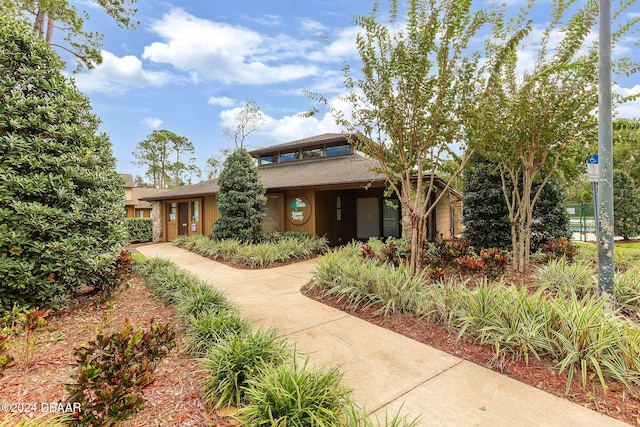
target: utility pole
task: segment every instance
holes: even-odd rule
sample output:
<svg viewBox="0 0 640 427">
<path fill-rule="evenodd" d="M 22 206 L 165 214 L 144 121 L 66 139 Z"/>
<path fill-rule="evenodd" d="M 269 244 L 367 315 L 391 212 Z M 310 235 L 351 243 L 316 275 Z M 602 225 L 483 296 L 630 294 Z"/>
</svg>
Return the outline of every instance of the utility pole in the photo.
<svg viewBox="0 0 640 427">
<path fill-rule="evenodd" d="M 611 53 L 612 48 L 611 25 L 611 0 L 600 0 L 599 5 L 599 100 L 598 117 L 598 137 L 599 173 L 598 193 L 599 217 L 599 234 L 597 242 L 598 256 L 598 286 L 600 294 L 608 297 L 607 305 L 613 308 L 614 298 L 614 250 L 613 199 L 613 166 L 612 143 L 612 86 Z"/>
</svg>

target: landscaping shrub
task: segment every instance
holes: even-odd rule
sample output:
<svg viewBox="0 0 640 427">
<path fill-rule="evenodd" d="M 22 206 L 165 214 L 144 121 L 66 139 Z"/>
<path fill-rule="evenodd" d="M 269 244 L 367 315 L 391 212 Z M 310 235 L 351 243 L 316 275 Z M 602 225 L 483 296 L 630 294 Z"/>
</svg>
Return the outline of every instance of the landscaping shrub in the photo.
<svg viewBox="0 0 640 427">
<path fill-rule="evenodd" d="M 116 425 L 143 409 L 144 400 L 141 394 L 142 388 L 151 382 L 151 376 L 157 364 L 175 345 L 175 334 L 168 324 L 163 326 L 153 324 L 148 331 L 135 329 L 126 321 L 123 329 L 110 335 L 99 333 L 95 340 L 77 349 L 75 354 L 78 373 L 72 376 L 76 383 L 66 385 L 69 395 L 68 402 L 80 403 L 81 411 L 74 418 L 74 423 L 81 425 Z"/>
<path fill-rule="evenodd" d="M 625 313 L 636 316 L 640 315 L 640 266 L 622 273 L 616 274 L 614 284 L 615 298 L 616 306 L 623 310 Z"/>
<path fill-rule="evenodd" d="M 204 369 L 208 376 L 204 383 L 206 400 L 216 408 L 227 406 L 240 406 L 249 403 L 246 397 L 246 389 L 249 379 L 254 377 L 268 366 L 279 366 L 287 362 L 292 363 L 292 350 L 283 338 L 278 337 L 276 330 L 259 330 L 254 332 L 230 335 L 214 344 L 201 362 Z"/>
<path fill-rule="evenodd" d="M 0 306 L 5 308 L 25 304 L 49 306 L 84 285 L 101 288 L 110 287 L 105 282 L 114 279 L 115 259 L 126 239 L 124 221 L 122 180 L 116 169 L 110 141 L 106 135 L 99 133 L 99 120 L 91 112 L 90 102 L 62 72 L 64 64 L 44 40 L 33 35 L 29 27 L 0 14 L 0 76 L 0 167 Z"/>
<path fill-rule="evenodd" d="M 240 419 L 245 425 L 256 426 L 336 426 L 343 426 L 344 418 L 350 404 L 350 391 L 341 384 L 342 375 L 337 368 L 311 368 L 306 361 L 301 367 L 295 363 L 264 367 L 260 375 L 249 379 L 246 394 L 249 404 L 240 410 Z"/>
<path fill-rule="evenodd" d="M 535 276 L 538 286 L 546 288 L 556 294 L 570 295 L 573 291 L 580 297 L 590 295 L 597 289 L 597 284 L 593 276 L 593 271 L 591 266 L 580 263 L 569 264 L 565 258 L 558 259 L 549 261 L 546 265 L 538 268 L 535 273 Z"/>
<path fill-rule="evenodd" d="M 128 243 L 142 243 L 151 242 L 153 238 L 152 230 L 153 226 L 153 222 L 152 218 L 126 218 L 126 224 L 128 236 Z"/>
<path fill-rule="evenodd" d="M 263 219 L 266 213 L 266 203 L 265 188 L 258 173 L 252 157 L 244 148 L 238 148 L 226 158 L 223 169 L 217 181 L 219 188 L 217 195 L 217 207 L 221 217 L 212 224 L 212 234 L 217 239 L 237 239 L 244 242 L 252 241 L 260 236 Z"/>
<path fill-rule="evenodd" d="M 211 239 L 205 236 L 181 236 L 173 240 L 173 244 L 207 257 L 241 263 L 251 267 L 258 267 L 262 268 L 269 267 L 291 260 L 305 260 L 316 254 L 325 252 L 327 248 L 327 240 L 323 237 L 313 237 L 300 233 L 296 235 L 285 235 L 278 238 L 272 237 L 264 241 L 252 242 L 243 242 L 232 239 Z"/>
<path fill-rule="evenodd" d="M 211 347 L 233 335 L 247 333 L 250 328 L 250 324 L 235 311 L 231 311 L 227 309 L 209 309 L 194 315 L 187 316 L 185 320 L 186 326 L 186 342 L 188 351 L 193 354 L 198 355 L 204 355 Z"/>
<path fill-rule="evenodd" d="M 499 275 L 504 273 L 507 264 L 509 260 L 508 256 L 503 253 L 497 248 L 482 248 L 480 252 L 480 260 L 484 263 L 482 271 L 489 277 L 496 277 Z"/>
<path fill-rule="evenodd" d="M 547 261 L 563 257 L 572 262 L 577 253 L 577 248 L 569 239 L 562 237 L 559 238 L 551 239 L 546 243 L 542 246 L 541 250 L 546 256 Z"/>
<path fill-rule="evenodd" d="M 176 308 L 179 314 L 183 317 L 190 315 L 197 316 L 201 313 L 207 311 L 219 311 L 223 309 L 230 309 L 234 306 L 223 291 L 216 289 L 207 283 L 201 282 L 196 282 L 184 287 L 181 293 L 175 297 Z"/>
</svg>

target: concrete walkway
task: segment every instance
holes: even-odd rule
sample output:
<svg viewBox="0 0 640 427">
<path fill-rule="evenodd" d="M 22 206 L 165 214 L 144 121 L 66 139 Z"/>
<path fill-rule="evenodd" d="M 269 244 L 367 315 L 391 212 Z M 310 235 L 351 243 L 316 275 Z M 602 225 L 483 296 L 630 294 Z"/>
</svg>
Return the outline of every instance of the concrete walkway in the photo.
<svg viewBox="0 0 640 427">
<path fill-rule="evenodd" d="M 402 412 L 412 419 L 420 414 L 423 426 L 622 426 L 626 424 L 534 388 L 487 369 L 463 360 L 309 299 L 300 293 L 300 288 L 309 281 L 315 264 L 313 260 L 265 270 L 247 270 L 235 269 L 173 246 L 168 243 L 139 246 L 137 250 L 148 257 L 157 256 L 170 259 L 178 265 L 219 288 L 226 290 L 230 297 L 239 304 L 244 315 L 261 325 L 274 326 L 296 343 L 297 349 L 309 355 L 312 363 L 340 365 L 346 385 L 353 389 L 356 402 L 384 420 L 386 410 L 393 415 L 402 405 Z"/>
</svg>

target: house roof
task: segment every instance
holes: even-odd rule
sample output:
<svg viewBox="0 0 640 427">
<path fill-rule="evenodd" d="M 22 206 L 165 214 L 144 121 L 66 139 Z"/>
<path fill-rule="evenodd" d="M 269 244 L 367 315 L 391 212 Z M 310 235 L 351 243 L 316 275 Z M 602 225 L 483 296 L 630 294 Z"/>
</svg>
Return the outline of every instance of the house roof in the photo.
<svg viewBox="0 0 640 427">
<path fill-rule="evenodd" d="M 385 176 L 372 171 L 371 168 L 376 166 L 377 162 L 358 155 L 346 155 L 329 158 L 321 158 L 295 162 L 269 165 L 258 168 L 258 173 L 267 190 L 314 187 L 320 186 L 352 184 L 360 184 L 364 186 L 373 182 L 382 182 L 386 180 Z M 217 193 L 219 188 L 215 179 L 156 194 L 143 199 L 148 200 L 162 200 L 203 196 Z"/>
<path fill-rule="evenodd" d="M 258 168 L 258 173 L 267 190 L 272 191 L 287 189 L 327 186 L 350 185 L 363 187 L 371 183 L 384 183 L 386 179 L 385 175 L 371 170 L 379 165 L 377 161 L 355 154 L 325 158 L 310 159 L 302 161 L 265 165 Z M 214 179 L 148 196 L 142 199 L 150 201 L 158 200 L 181 199 L 195 197 L 200 197 L 217 193 L 219 189 L 216 178 Z M 438 177 L 436 183 L 442 189 L 445 183 Z M 452 188 L 451 193 L 459 194 Z"/>
<path fill-rule="evenodd" d="M 289 149 L 301 148 L 329 143 L 340 142 L 347 142 L 345 135 L 338 133 L 327 133 L 319 135 L 272 146 L 257 149 L 249 152 L 254 158 L 263 154 L 272 153 L 276 151 L 283 151 Z"/>
<path fill-rule="evenodd" d="M 134 180 L 132 174 L 126 174 L 122 173 L 120 174 L 125 181 L 124 189 L 125 188 L 133 188 L 134 186 Z"/>
<path fill-rule="evenodd" d="M 135 187 L 131 189 L 132 193 L 132 199 L 124 202 L 125 206 L 133 206 L 139 209 L 151 209 L 152 207 L 148 200 L 154 200 L 155 197 L 168 191 L 166 189 L 146 188 L 140 187 L 140 188 Z"/>
</svg>

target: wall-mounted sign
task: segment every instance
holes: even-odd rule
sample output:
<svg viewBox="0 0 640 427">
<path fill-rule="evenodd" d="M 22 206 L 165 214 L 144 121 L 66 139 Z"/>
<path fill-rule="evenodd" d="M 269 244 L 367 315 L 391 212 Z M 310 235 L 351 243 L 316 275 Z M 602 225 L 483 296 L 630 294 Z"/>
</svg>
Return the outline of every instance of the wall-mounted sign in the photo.
<svg viewBox="0 0 640 427">
<path fill-rule="evenodd" d="M 309 220 L 311 212 L 311 208 L 308 199 L 302 196 L 296 196 L 288 203 L 288 207 L 287 214 L 288 218 L 293 224 L 297 225 L 301 225 L 305 223 Z"/>
</svg>

